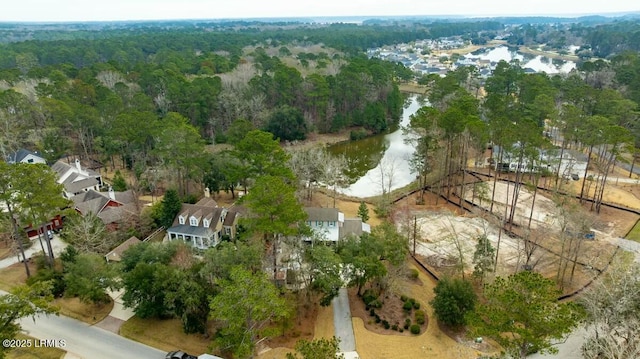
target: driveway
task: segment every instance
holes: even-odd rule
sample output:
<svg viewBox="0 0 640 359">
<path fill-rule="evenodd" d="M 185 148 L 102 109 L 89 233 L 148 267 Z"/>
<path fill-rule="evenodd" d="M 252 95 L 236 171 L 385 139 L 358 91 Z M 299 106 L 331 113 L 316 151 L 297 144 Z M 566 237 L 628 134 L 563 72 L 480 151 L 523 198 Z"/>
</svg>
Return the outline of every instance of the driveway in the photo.
<svg viewBox="0 0 640 359">
<path fill-rule="evenodd" d="M 51 244 L 53 249 L 54 255 L 58 255 L 66 248 L 67 244 L 60 239 L 59 235 L 54 234 Z M 26 257 L 29 258 L 38 253 L 43 251 L 37 238 L 32 241 L 33 243 L 30 248 L 26 249 L 25 252 Z M 7 258 L 0 260 L 0 269 L 8 267 L 14 264 L 19 262 L 17 255 L 12 255 Z M 46 251 L 46 243 L 42 242 L 45 246 Z"/>
<path fill-rule="evenodd" d="M 335 334 L 338 339 L 340 339 L 339 348 L 341 352 L 351 352 L 355 351 L 355 338 L 352 323 L 352 318 L 349 303 L 347 289 L 345 288 L 341 288 L 337 297 L 332 300 L 334 319 Z"/>
</svg>

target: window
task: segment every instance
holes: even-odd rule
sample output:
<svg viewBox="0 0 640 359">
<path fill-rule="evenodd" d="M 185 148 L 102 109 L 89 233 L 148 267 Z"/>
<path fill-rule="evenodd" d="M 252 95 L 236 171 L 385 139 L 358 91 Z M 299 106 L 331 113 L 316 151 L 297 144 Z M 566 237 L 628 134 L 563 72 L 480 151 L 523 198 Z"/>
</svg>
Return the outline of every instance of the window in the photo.
<svg viewBox="0 0 640 359">
<path fill-rule="evenodd" d="M 230 235 L 231 233 L 231 228 L 227 227 L 226 226 L 225 231 L 226 235 Z"/>
<path fill-rule="evenodd" d="M 185 224 L 185 218 L 182 216 L 180 216 L 179 219 L 179 223 L 183 225 Z"/>
<path fill-rule="evenodd" d="M 30 158 L 30 159 L 27 160 L 28 163 L 34 163 L 34 160 Z"/>
<path fill-rule="evenodd" d="M 316 221 L 316 226 L 317 226 L 321 227 L 323 224 L 323 222 L 321 221 Z"/>
<path fill-rule="evenodd" d="M 197 218 L 193 217 L 191 217 L 190 220 L 190 225 L 192 226 L 196 226 L 198 225 L 198 221 Z"/>
<path fill-rule="evenodd" d="M 335 221 L 329 221 L 328 224 L 329 227 L 334 227 L 335 225 Z"/>
<path fill-rule="evenodd" d="M 209 226 L 209 221 L 205 219 L 203 221 L 203 226 L 206 228 L 210 227 Z"/>
</svg>

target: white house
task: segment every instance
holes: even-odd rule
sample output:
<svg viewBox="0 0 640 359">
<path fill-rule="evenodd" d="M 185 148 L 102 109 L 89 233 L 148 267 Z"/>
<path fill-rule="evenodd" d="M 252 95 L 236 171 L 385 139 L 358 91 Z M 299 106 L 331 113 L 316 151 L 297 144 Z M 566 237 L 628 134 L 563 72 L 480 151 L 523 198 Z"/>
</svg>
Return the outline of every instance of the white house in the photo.
<svg viewBox="0 0 640 359">
<path fill-rule="evenodd" d="M 516 172 L 520 166 L 519 171 L 524 173 L 546 171 L 552 174 L 559 173 L 560 176 L 566 178 L 578 176 L 579 177 L 583 175 L 585 171 L 587 163 L 586 156 L 578 151 L 568 150 L 561 151 L 560 149 L 546 150 L 538 149 L 538 157 L 535 159 L 525 159 L 522 164 L 518 165 L 519 155 L 517 148 L 512 151 L 505 150 L 501 157 L 502 149 L 498 146 L 493 146 L 493 159 L 495 163 L 495 170 L 505 172 Z M 562 158 L 560 155 L 562 151 Z"/>
<path fill-rule="evenodd" d="M 308 216 L 306 223 L 316 235 L 316 237 L 322 238 L 327 241 L 336 242 L 344 238 L 349 235 L 353 235 L 360 236 L 363 232 L 370 233 L 371 231 L 370 226 L 359 218 L 345 218 L 345 215 L 336 208 L 329 208 L 307 207 L 304 209 Z M 305 238 L 306 241 L 311 241 L 311 238 Z"/>
<path fill-rule="evenodd" d="M 64 185 L 64 196 L 69 199 L 74 196 L 92 189 L 99 192 L 102 182 L 101 175 L 97 172 L 86 168 L 82 168 L 80 161 L 76 158 L 74 165 L 67 164 L 61 160 L 57 161 L 51 168 L 57 173 L 58 177 L 57 183 Z"/>
<path fill-rule="evenodd" d="M 10 164 L 21 163 L 27 163 L 32 164 L 39 163 L 46 164 L 46 160 L 42 157 L 36 152 L 32 152 L 25 149 L 21 149 L 11 154 L 6 158 L 6 162 Z"/>
</svg>

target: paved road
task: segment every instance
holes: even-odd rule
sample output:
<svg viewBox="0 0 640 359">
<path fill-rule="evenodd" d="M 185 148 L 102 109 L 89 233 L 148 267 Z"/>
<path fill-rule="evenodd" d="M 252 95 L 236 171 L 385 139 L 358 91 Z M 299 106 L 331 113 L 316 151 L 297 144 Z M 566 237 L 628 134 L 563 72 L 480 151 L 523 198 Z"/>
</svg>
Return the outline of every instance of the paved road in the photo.
<svg viewBox="0 0 640 359">
<path fill-rule="evenodd" d="M 163 359 L 166 353 L 159 350 L 119 336 L 100 328 L 63 316 L 37 316 L 35 322 L 31 317 L 23 318 L 19 322 L 26 334 L 39 339 L 65 340 L 65 346 L 60 348 L 67 351 L 67 358 L 88 359 L 134 358 L 147 359 Z M 54 253 L 59 254 L 66 245 L 56 235 L 52 241 Z M 25 251 L 26 256 L 30 257 L 42 250 L 36 239 L 32 247 Z M 18 262 L 16 255 L 0 261 L 0 268 L 4 268 Z M 0 291 L 0 295 L 6 295 L 5 291 Z"/>
<path fill-rule="evenodd" d="M 107 331 L 76 320 L 61 316 L 38 316 L 35 322 L 30 318 L 23 318 L 19 322 L 25 333 L 36 338 L 57 340 L 64 339 L 66 345 L 60 349 L 67 351 L 73 358 L 96 359 L 131 358 L 142 359 L 163 359 L 166 353 L 162 351 L 119 336 Z"/>
<path fill-rule="evenodd" d="M 347 289 L 345 288 L 341 288 L 337 297 L 332 300 L 334 321 L 335 336 L 340 339 L 340 352 L 350 352 L 355 351 L 355 338 L 352 323 L 352 318 L 349 303 Z"/>
</svg>

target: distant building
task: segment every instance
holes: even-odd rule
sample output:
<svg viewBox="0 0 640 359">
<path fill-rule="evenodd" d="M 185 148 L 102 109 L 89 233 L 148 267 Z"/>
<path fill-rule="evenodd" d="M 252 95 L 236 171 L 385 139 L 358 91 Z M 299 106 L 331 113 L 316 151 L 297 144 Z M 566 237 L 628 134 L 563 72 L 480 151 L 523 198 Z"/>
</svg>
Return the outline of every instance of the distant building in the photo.
<svg viewBox="0 0 640 359">
<path fill-rule="evenodd" d="M 525 159 L 519 166 L 518 161 L 519 155 L 517 149 L 509 151 L 505 150 L 503 154 L 500 146 L 493 146 L 493 160 L 495 164 L 495 170 L 503 172 L 514 172 L 518 171 L 527 173 L 532 172 L 547 172 L 551 174 L 559 173 L 560 177 L 571 178 L 578 178 L 584 174 L 587 165 L 586 156 L 577 151 L 568 150 L 560 151 L 560 149 L 548 150 L 543 150 L 539 149 L 537 158 L 533 159 Z M 563 152 L 561 157 L 560 152 Z"/>
<path fill-rule="evenodd" d="M 5 158 L 6 162 L 10 164 L 21 163 L 27 163 L 32 164 L 39 163 L 46 164 L 46 160 L 42 157 L 36 152 L 33 152 L 25 149 L 21 149 L 13 153 L 12 153 Z"/>
<path fill-rule="evenodd" d="M 354 235 L 359 236 L 363 233 L 370 233 L 371 230 L 369 225 L 365 223 L 359 218 L 345 218 L 344 214 L 336 208 L 305 207 L 304 209 L 308 216 L 306 223 L 318 237 L 322 238 L 327 241 L 336 242 L 344 238 L 349 235 Z M 312 238 L 305 238 L 306 241 L 310 241 Z"/>
<path fill-rule="evenodd" d="M 64 185 L 64 197 L 69 199 L 78 194 L 91 190 L 99 191 L 102 184 L 102 180 L 101 175 L 97 172 L 87 168 L 83 168 L 79 160 L 76 159 L 73 166 L 60 160 L 55 163 L 51 168 L 57 173 L 58 177 L 57 183 Z"/>
</svg>

